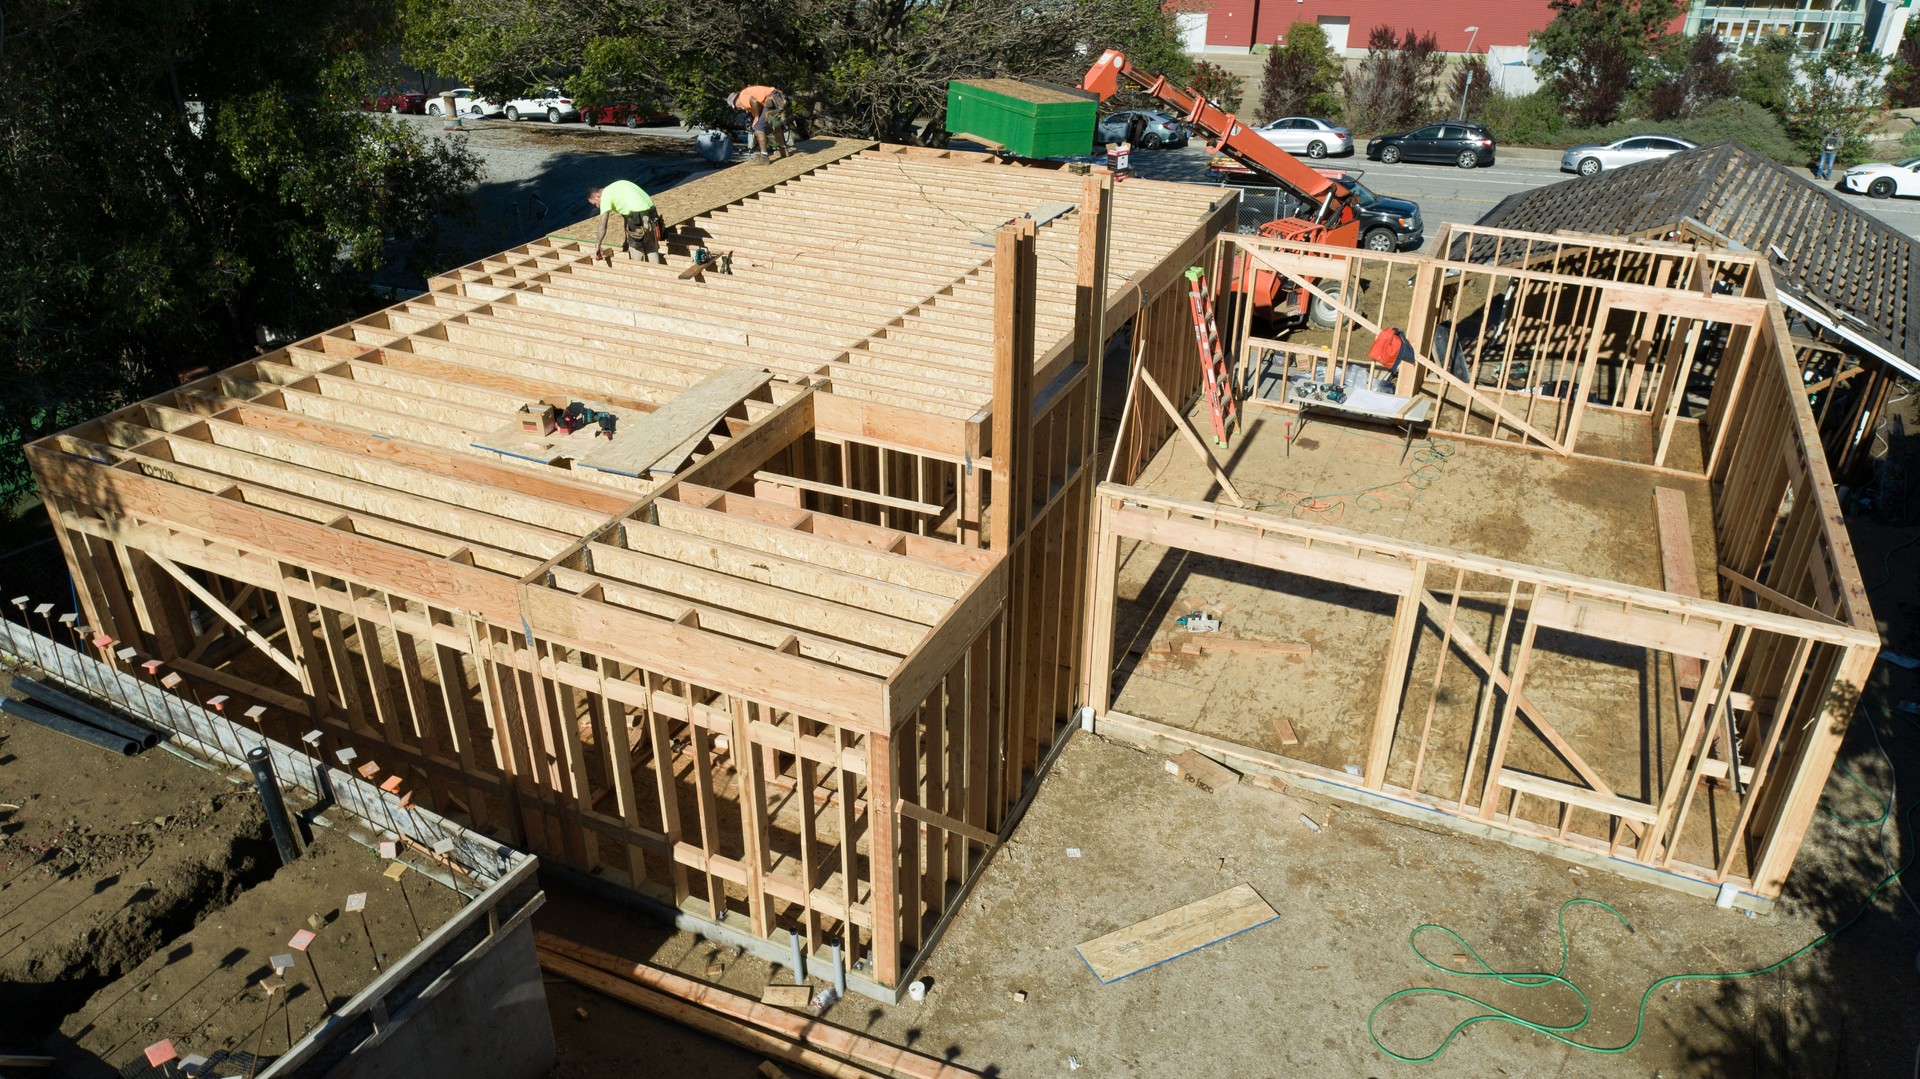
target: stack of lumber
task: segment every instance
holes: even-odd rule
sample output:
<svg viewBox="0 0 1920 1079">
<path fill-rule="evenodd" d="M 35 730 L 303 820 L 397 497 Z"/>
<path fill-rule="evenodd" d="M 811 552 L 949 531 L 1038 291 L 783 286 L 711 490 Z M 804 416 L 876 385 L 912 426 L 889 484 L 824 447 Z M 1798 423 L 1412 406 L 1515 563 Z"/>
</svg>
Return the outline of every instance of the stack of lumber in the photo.
<svg viewBox="0 0 1920 1079">
<path fill-rule="evenodd" d="M 534 935 L 541 969 L 691 1028 L 830 1079 L 978 1079 L 978 1072 L 929 1057 L 667 970 L 602 952 L 541 930 Z"/>
</svg>

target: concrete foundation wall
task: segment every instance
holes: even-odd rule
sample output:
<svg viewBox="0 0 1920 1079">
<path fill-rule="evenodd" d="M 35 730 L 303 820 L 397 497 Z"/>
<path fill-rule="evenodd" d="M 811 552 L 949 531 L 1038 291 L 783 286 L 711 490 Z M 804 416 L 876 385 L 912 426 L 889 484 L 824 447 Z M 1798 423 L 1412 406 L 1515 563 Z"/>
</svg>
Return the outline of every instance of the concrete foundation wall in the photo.
<svg viewBox="0 0 1920 1079">
<path fill-rule="evenodd" d="M 522 921 L 512 932 L 498 935 L 432 986 L 326 1074 L 331 1079 L 417 1079 L 424 1074 L 493 1077 L 497 1079 L 535 1079 L 548 1073 L 556 1061 L 556 1048 L 529 922 Z"/>
</svg>

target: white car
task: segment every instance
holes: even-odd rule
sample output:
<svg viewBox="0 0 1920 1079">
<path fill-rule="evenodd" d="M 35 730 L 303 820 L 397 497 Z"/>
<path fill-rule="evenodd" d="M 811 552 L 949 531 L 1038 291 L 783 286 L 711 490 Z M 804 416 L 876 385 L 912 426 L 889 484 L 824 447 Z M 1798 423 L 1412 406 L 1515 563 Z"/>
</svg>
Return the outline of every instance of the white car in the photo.
<svg viewBox="0 0 1920 1079">
<path fill-rule="evenodd" d="M 550 123 L 557 124 L 570 119 L 578 119 L 580 114 L 572 99 L 557 87 L 547 87 L 541 96 L 516 98 L 507 102 L 502 112 L 508 121 L 516 121 L 524 117 L 544 116 Z"/>
<path fill-rule="evenodd" d="M 1353 144 L 1350 132 L 1325 120 L 1311 117 L 1283 117 L 1252 129 L 1256 133 L 1274 145 L 1293 154 L 1314 158 L 1352 153 Z"/>
<path fill-rule="evenodd" d="M 1842 190 L 1865 194 L 1874 198 L 1884 198 L 1895 195 L 1904 196 L 1920 196 L 1920 156 L 1893 163 L 1870 163 L 1853 166 L 1846 170 L 1840 183 Z"/>
<path fill-rule="evenodd" d="M 503 110 L 500 105 L 471 88 L 460 88 L 451 91 L 456 115 L 476 117 L 490 117 L 499 115 Z M 443 114 L 442 95 L 434 93 L 427 98 L 425 110 L 427 116 L 439 116 Z"/>
<path fill-rule="evenodd" d="M 1575 172 L 1582 176 L 1593 176 L 1605 170 L 1666 157 L 1698 147 L 1696 143 L 1676 136 L 1658 135 L 1642 135 L 1620 139 L 1610 144 L 1574 146 L 1564 152 L 1560 168 L 1564 172 Z"/>
</svg>

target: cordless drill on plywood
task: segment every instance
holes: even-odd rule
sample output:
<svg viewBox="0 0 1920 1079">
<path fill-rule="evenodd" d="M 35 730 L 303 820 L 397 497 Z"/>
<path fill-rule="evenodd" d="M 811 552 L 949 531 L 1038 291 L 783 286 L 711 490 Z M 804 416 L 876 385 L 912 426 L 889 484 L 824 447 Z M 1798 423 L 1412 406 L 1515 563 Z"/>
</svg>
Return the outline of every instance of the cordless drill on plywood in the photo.
<svg viewBox="0 0 1920 1079">
<path fill-rule="evenodd" d="M 591 424 L 598 424 L 598 429 L 592 437 L 605 437 L 611 442 L 614 437 L 618 418 L 614 413 L 596 410 L 575 400 L 556 418 L 556 426 L 566 433 L 571 434 Z"/>
</svg>

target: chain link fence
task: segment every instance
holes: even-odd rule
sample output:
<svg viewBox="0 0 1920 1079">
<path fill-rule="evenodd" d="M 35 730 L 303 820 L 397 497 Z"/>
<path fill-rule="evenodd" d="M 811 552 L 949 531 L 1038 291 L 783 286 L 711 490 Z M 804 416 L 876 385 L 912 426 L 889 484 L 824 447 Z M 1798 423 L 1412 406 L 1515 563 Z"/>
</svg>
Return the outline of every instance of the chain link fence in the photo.
<svg viewBox="0 0 1920 1079">
<path fill-rule="evenodd" d="M 1238 186 L 1241 196 L 1238 212 L 1237 231 L 1244 235 L 1255 235 L 1262 225 L 1277 219 L 1300 216 L 1310 216 L 1315 207 L 1306 200 L 1283 188 Z"/>
</svg>

